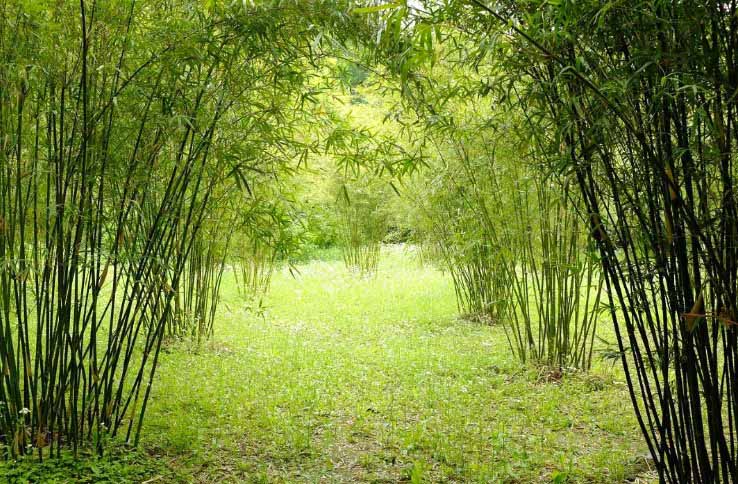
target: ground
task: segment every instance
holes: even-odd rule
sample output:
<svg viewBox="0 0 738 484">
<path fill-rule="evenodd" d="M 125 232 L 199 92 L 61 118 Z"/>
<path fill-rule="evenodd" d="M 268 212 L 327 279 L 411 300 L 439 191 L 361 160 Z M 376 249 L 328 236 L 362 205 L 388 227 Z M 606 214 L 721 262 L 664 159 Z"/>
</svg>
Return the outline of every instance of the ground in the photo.
<svg viewBox="0 0 738 484">
<path fill-rule="evenodd" d="M 503 327 L 459 320 L 450 277 L 433 268 L 421 265 L 411 250 L 396 248 L 385 251 L 378 274 L 368 278 L 348 272 L 339 260 L 317 260 L 298 266 L 299 273 L 283 269 L 275 275 L 272 288 L 261 307 L 240 297 L 229 273 L 213 340 L 198 346 L 181 342 L 167 345 L 149 407 L 140 451 L 115 450 L 113 456 L 100 460 L 89 458 L 79 463 L 49 464 L 44 477 L 27 464 L 7 465 L 5 472 L 17 481 L 65 481 L 64 475 L 72 482 L 419 482 L 630 482 L 650 479 L 648 461 L 618 366 L 599 358 L 590 374 L 564 372 L 563 376 L 518 363 L 510 354 Z"/>
</svg>

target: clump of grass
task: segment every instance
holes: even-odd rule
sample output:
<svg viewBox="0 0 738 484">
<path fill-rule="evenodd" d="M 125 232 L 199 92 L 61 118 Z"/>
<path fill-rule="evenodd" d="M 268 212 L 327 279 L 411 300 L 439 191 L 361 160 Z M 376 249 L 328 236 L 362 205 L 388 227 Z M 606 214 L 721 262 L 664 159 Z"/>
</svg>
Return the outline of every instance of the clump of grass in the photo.
<svg viewBox="0 0 738 484">
<path fill-rule="evenodd" d="M 85 449 L 81 450 L 76 457 L 69 451 L 62 452 L 58 459 L 52 459 L 39 463 L 36 459 L 26 458 L 0 464 L 0 478 L 5 482 L 21 484 L 40 483 L 63 483 L 94 484 L 102 482 L 186 482 L 186 478 L 179 475 L 156 455 L 151 455 L 131 447 L 122 445 L 109 445 L 105 456 L 99 456 Z"/>
</svg>

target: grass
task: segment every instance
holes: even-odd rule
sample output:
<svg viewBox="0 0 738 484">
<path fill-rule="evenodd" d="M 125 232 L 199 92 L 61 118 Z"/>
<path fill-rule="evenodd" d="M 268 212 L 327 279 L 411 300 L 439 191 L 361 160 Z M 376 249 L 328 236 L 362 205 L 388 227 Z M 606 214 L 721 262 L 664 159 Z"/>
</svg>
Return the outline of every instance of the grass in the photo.
<svg viewBox="0 0 738 484">
<path fill-rule="evenodd" d="M 622 482 L 648 477 L 646 454 L 619 370 L 599 360 L 590 374 L 560 374 L 522 366 L 511 357 L 503 329 L 459 320 L 449 276 L 418 264 L 410 254 L 395 248 L 384 253 L 377 275 L 364 278 L 346 271 L 341 260 L 314 261 L 301 265 L 294 279 L 286 269 L 275 274 L 272 289 L 259 312 L 239 298 L 231 273 L 224 283 L 224 300 L 213 340 L 199 348 L 176 344 L 166 347 L 145 424 L 142 451 L 129 453 L 129 470 L 114 472 L 108 468 L 121 461 L 112 456 L 98 465 L 98 474 L 112 482 L 442 482 Z M 70 483 L 85 479 L 84 463 L 74 476 Z M 6 466 L 6 472 L 18 472 L 19 466 Z"/>
</svg>

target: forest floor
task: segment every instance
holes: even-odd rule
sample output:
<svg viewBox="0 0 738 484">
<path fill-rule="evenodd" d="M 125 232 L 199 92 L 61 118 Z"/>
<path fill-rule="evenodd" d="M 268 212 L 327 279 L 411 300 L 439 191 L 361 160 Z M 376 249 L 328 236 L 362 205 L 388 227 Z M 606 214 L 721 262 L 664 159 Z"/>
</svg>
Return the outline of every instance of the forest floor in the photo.
<svg viewBox="0 0 738 484">
<path fill-rule="evenodd" d="M 42 471 L 23 464 L 5 472 L 18 482 L 286 482 L 646 482 L 653 478 L 618 364 L 597 357 L 592 373 L 552 373 L 520 364 L 511 356 L 503 328 L 458 319 L 451 278 L 434 268 L 420 265 L 415 255 L 399 247 L 385 251 L 378 274 L 367 278 L 347 271 L 340 260 L 317 260 L 299 266 L 294 278 L 286 268 L 275 274 L 272 288 L 259 308 L 239 296 L 231 273 L 227 275 L 223 301 L 213 340 L 198 346 L 181 343 L 166 346 L 147 413 L 141 452 L 114 451 L 110 458 L 46 464 Z"/>
</svg>

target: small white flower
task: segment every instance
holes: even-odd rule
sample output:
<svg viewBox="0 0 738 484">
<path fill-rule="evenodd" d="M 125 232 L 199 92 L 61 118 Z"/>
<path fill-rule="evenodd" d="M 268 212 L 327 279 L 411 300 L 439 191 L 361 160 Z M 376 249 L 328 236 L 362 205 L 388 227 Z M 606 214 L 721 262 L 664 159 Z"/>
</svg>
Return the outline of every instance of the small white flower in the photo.
<svg viewBox="0 0 738 484">
<path fill-rule="evenodd" d="M 31 411 L 27 408 L 23 407 L 19 412 L 20 414 L 25 415 L 31 413 Z"/>
</svg>

